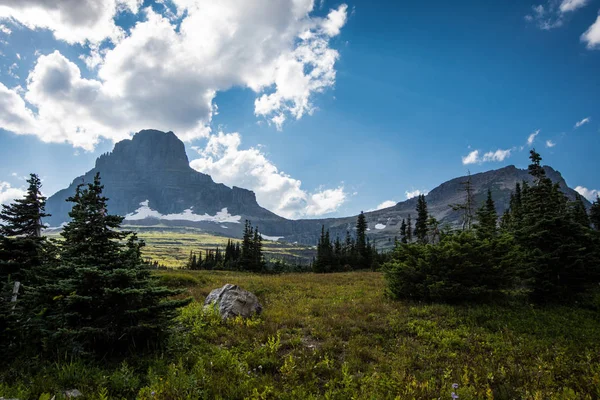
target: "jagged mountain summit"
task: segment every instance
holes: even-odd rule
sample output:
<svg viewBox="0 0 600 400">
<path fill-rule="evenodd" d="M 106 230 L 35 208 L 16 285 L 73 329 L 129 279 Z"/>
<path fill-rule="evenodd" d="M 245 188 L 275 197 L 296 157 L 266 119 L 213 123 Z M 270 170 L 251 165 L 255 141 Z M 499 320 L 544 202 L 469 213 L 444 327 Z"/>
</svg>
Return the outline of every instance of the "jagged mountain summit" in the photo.
<svg viewBox="0 0 600 400">
<path fill-rule="evenodd" d="M 259 206 L 252 191 L 236 187 L 230 188 L 222 184 L 215 183 L 210 176 L 199 172 L 190 167 L 183 142 L 172 132 L 163 132 L 155 130 L 141 130 L 130 140 L 124 140 L 116 144 L 112 152 L 101 155 L 96 161 L 95 167 L 82 176 L 75 178 L 69 187 L 56 193 L 48 199 L 47 209 L 52 215 L 45 222 L 52 226 L 58 226 L 68 220 L 68 214 L 72 204 L 65 201 L 69 196 L 73 195 L 78 184 L 92 181 L 95 174 L 100 171 L 105 196 L 109 198 L 108 205 L 110 213 L 126 216 L 126 223 L 145 225 L 155 224 L 208 226 L 214 230 L 221 231 L 232 228 L 238 235 L 245 218 L 256 220 L 278 220 L 282 218 Z"/>
<path fill-rule="evenodd" d="M 259 205 L 252 191 L 236 187 L 230 188 L 222 184 L 214 182 L 210 176 L 190 168 L 184 145 L 173 132 L 163 132 L 155 130 L 141 130 L 131 139 L 117 143 L 112 152 L 101 155 L 96 161 L 95 167 L 82 176 L 76 178 L 69 187 L 58 192 L 48 199 L 47 210 L 52 216 L 43 221 L 55 227 L 67 221 L 71 205 L 65 200 L 74 193 L 77 185 L 84 182 L 91 182 L 96 172 L 100 172 L 110 213 L 124 216 L 127 225 L 196 227 L 206 231 L 236 237 L 241 237 L 245 218 L 258 227 L 265 238 L 313 245 L 317 241 L 322 225 L 331 230 L 332 237 L 344 237 L 347 231 L 353 232 L 357 216 L 322 219 L 289 220 L 275 214 Z M 499 215 L 508 207 L 511 193 L 517 182 L 532 181 L 528 171 L 511 166 L 472 175 L 471 180 L 476 205 L 482 204 L 489 188 L 492 192 Z M 380 247 L 387 246 L 399 233 L 401 221 L 411 215 L 415 218 L 416 199 L 410 199 L 388 208 L 366 213 L 370 238 Z M 446 182 L 433 189 L 426 197 L 430 214 L 443 223 L 459 225 L 461 217 L 460 213 L 452 210 L 448 205 L 464 202 L 463 183 L 467 177 L 459 177 Z M 569 198 L 574 199 L 577 193 L 568 186 L 559 172 L 546 166 L 546 174 L 563 189 Z"/>
</svg>

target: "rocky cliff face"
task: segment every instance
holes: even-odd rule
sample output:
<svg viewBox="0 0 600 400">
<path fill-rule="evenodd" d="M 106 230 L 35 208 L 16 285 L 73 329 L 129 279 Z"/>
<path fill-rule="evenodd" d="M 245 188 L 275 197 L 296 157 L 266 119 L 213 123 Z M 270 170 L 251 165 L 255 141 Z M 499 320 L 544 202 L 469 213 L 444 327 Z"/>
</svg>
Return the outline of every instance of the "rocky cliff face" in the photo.
<svg viewBox="0 0 600 400">
<path fill-rule="evenodd" d="M 272 220 L 276 221 L 282 218 L 259 206 L 252 191 L 236 187 L 230 188 L 222 184 L 215 183 L 210 176 L 196 171 L 190 167 L 183 143 L 171 132 L 166 133 L 154 130 L 142 130 L 130 140 L 118 142 L 111 153 L 104 154 L 97 159 L 95 167 L 84 175 L 75 179 L 69 187 L 56 193 L 47 200 L 47 211 L 53 215 L 45 221 L 52 226 L 57 226 L 68 220 L 68 214 L 72 204 L 64 201 L 74 193 L 77 185 L 84 182 L 91 182 L 96 172 L 100 172 L 105 194 L 109 199 L 108 206 L 111 213 L 131 217 L 136 224 L 155 224 L 161 216 L 166 216 L 167 223 L 178 223 L 184 225 L 194 222 L 198 224 L 215 223 L 236 224 L 225 216 L 239 217 L 237 225 L 243 225 L 243 218 Z M 187 216 L 179 219 L 177 215 L 186 215 L 188 209 Z M 154 218 L 141 218 L 145 215 L 150 215 Z"/>
<path fill-rule="evenodd" d="M 347 231 L 353 232 L 357 216 L 339 218 L 300 220 L 287 220 L 259 206 L 252 191 L 235 187 L 231 188 L 214 182 L 210 176 L 198 172 L 190 167 L 183 143 L 171 132 L 166 133 L 154 130 L 145 130 L 138 133 L 131 139 L 117 143 L 113 151 L 99 157 L 94 168 L 73 181 L 69 187 L 48 198 L 47 211 L 53 215 L 45 220 L 53 227 L 67 221 L 71 205 L 64 200 L 74 193 L 77 185 L 84 182 L 91 182 L 96 172 L 100 172 L 111 213 L 126 216 L 126 223 L 146 226 L 161 225 L 198 227 L 208 231 L 235 237 L 241 236 L 244 220 L 249 219 L 265 235 L 272 237 L 281 237 L 286 241 L 312 245 L 316 244 L 322 225 L 329 229 L 333 237 L 344 237 Z M 492 192 L 498 213 L 502 214 L 509 204 L 510 196 L 517 182 L 532 181 L 527 171 L 508 166 L 503 168 L 473 175 L 471 179 L 476 205 L 482 204 L 489 188 Z M 395 236 L 399 235 L 401 221 L 411 215 L 415 218 L 416 199 L 410 199 L 385 209 L 366 213 L 370 237 L 380 248 L 391 244 Z M 435 188 L 426 196 L 430 213 L 444 224 L 459 225 L 461 214 L 452 210 L 448 205 L 465 202 L 462 183 L 467 177 L 459 177 L 446 182 Z M 545 167 L 546 173 L 572 200 L 577 193 L 568 187 L 560 173 L 549 167 Z"/>
</svg>

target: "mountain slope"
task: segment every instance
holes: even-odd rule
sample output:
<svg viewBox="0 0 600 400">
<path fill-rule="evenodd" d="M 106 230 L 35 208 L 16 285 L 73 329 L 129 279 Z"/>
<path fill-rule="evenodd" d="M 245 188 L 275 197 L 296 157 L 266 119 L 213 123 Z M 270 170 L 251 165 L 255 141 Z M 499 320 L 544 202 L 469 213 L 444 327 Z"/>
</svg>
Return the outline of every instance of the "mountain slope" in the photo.
<svg viewBox="0 0 600 400">
<path fill-rule="evenodd" d="M 125 224 L 151 226 L 191 226 L 237 238 L 241 235 L 245 218 L 251 220 L 264 236 L 270 238 L 282 238 L 286 241 L 312 245 L 316 244 L 322 225 L 331 230 L 332 237 L 344 237 L 347 231 L 353 232 L 357 216 L 323 219 L 287 220 L 259 206 L 252 191 L 236 187 L 231 188 L 213 181 L 210 176 L 196 171 L 190 167 L 183 143 L 171 132 L 166 133 L 154 130 L 142 130 L 130 140 L 125 140 L 116 144 L 113 151 L 99 157 L 94 168 L 73 181 L 69 187 L 56 193 L 47 200 L 47 211 L 53 215 L 44 221 L 54 227 L 67 221 L 71 203 L 64 201 L 74 193 L 77 185 L 83 182 L 91 182 L 96 172 L 100 172 L 108 202 L 109 212 L 126 217 Z M 472 175 L 471 179 L 476 205 L 482 204 L 489 188 L 492 192 L 498 213 L 502 214 L 508 206 L 511 193 L 517 182 L 532 180 L 527 171 L 508 166 L 503 168 Z M 415 218 L 416 198 L 398 203 L 392 207 L 366 213 L 370 238 L 380 247 L 391 245 L 394 237 L 399 235 L 401 221 L 411 215 Z M 430 214 L 443 223 L 459 225 L 461 216 L 459 212 L 452 211 L 448 205 L 463 202 L 465 197 L 462 184 L 468 177 L 459 177 L 443 183 L 431 191 L 426 197 Z M 568 186 L 558 171 L 548 167 L 544 167 L 548 176 L 560 185 L 569 198 L 575 198 L 576 192 Z"/>
</svg>

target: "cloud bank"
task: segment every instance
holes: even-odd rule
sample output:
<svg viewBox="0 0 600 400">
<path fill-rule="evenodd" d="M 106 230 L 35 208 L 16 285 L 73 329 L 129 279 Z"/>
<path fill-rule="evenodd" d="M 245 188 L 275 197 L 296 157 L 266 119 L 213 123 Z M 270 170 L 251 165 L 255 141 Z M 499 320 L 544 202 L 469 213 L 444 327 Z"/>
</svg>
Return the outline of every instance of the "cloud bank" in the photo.
<svg viewBox="0 0 600 400">
<path fill-rule="evenodd" d="M 45 0 L 4 0 L 0 10 L 0 18 L 10 19 L 32 29 L 42 28 L 51 30 L 55 37 L 68 43 L 86 43 L 92 50 L 85 60 L 88 67 L 97 68 L 97 77 L 86 78 L 77 65 L 58 51 L 40 56 L 28 76 L 24 91 L 0 85 L 0 104 L 8 106 L 0 113 L 0 127 L 18 134 L 33 134 L 48 142 L 67 142 L 90 151 L 103 138 L 119 140 L 138 130 L 149 127 L 177 132 L 184 141 L 208 136 L 216 106 L 214 102 L 216 94 L 234 87 L 248 88 L 257 94 L 253 112 L 281 129 L 287 119 L 299 119 L 314 112 L 313 97 L 335 85 L 335 66 L 340 54 L 331 47 L 331 40 L 340 33 L 347 20 L 347 7 L 344 3 L 323 17 L 313 16 L 313 0 L 219 0 L 172 0 L 161 14 L 149 7 L 141 9 L 139 0 L 66 0 L 50 2 Z M 122 12 L 139 13 L 145 17 L 127 32 L 114 25 L 114 17 Z"/>
</svg>

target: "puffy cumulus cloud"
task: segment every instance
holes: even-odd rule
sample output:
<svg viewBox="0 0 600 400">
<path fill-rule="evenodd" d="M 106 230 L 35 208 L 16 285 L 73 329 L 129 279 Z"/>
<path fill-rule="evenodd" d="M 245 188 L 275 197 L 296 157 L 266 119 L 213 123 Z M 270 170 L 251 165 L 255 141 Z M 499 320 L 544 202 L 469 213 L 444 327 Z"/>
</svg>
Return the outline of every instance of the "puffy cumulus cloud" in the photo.
<svg viewBox="0 0 600 400">
<path fill-rule="evenodd" d="M 407 199 L 409 199 L 420 196 L 421 195 L 427 195 L 428 193 L 428 191 L 422 191 L 417 189 L 417 190 L 410 191 L 406 191 L 405 194 Z"/>
<path fill-rule="evenodd" d="M 0 181 L 0 204 L 9 204 L 14 200 L 23 197 L 26 193 L 26 191 L 22 189 L 12 187 L 9 183 Z"/>
<path fill-rule="evenodd" d="M 576 123 L 574 127 L 574 128 L 578 128 L 590 122 L 591 119 L 588 117 L 585 118 L 577 122 Z"/>
<path fill-rule="evenodd" d="M 600 14 L 596 20 L 581 37 L 581 40 L 586 43 L 588 49 L 596 49 L 600 48 Z"/>
<path fill-rule="evenodd" d="M 20 134 L 27 133 L 31 133 L 36 130 L 37 124 L 35 117 L 31 111 L 26 106 L 26 104 L 17 91 L 17 89 L 10 89 L 1 83 L 0 84 L 0 127 L 7 130 Z"/>
<path fill-rule="evenodd" d="M 471 151 L 467 156 L 462 157 L 462 161 L 463 165 L 476 164 L 480 164 L 486 162 L 502 162 L 511 155 L 512 149 L 501 150 L 503 149 L 497 149 L 499 150 L 486 152 L 481 158 L 480 154 L 480 150 L 475 150 Z"/>
<path fill-rule="evenodd" d="M 312 97 L 335 84 L 335 63 L 339 56 L 338 52 L 330 47 L 330 39 L 339 33 L 346 20 L 347 7 L 343 4 L 323 18 L 312 16 L 313 0 L 256 0 L 240 2 L 236 0 L 172 0 L 176 14 L 163 16 L 148 8 L 144 9 L 145 19 L 137 24 L 111 49 L 95 47 L 84 60 L 89 67 L 98 68 L 97 79 L 84 79 L 78 67 L 57 51 L 40 57 L 28 78 L 24 98 L 38 110 L 35 114 L 38 129 L 33 132 L 44 140 L 58 142 L 65 141 L 90 150 L 100 138 L 119 139 L 137 130 L 149 127 L 175 131 L 184 141 L 208 136 L 210 123 L 216 106 L 213 102 L 217 92 L 236 87 L 247 87 L 256 92 L 255 113 L 281 129 L 287 117 L 299 118 L 314 111 Z M 127 6 L 134 6 L 138 2 L 129 0 Z M 10 9 L 21 9 L 13 4 Z"/>
<path fill-rule="evenodd" d="M 87 42 L 98 43 L 103 41 L 107 38 L 116 41 L 124 35 L 122 29 L 115 25 L 114 18 L 119 11 L 126 10 L 137 14 L 141 0 L 0 0 L 0 18 L 11 19 L 31 29 L 49 29 L 57 39 L 71 43 L 83 43 Z"/>
<path fill-rule="evenodd" d="M 479 151 L 480 150 L 473 150 L 466 156 L 462 157 L 462 161 L 463 165 L 474 164 L 480 162 Z"/>
<path fill-rule="evenodd" d="M 505 150 L 499 149 L 497 150 L 492 152 L 492 151 L 485 153 L 483 158 L 483 162 L 491 162 L 489 161 L 499 162 L 503 161 L 511 155 L 511 150 L 509 149 Z"/>
<path fill-rule="evenodd" d="M 256 194 L 258 203 L 279 215 L 289 218 L 297 218 L 309 216 L 318 216 L 336 211 L 345 202 L 347 195 L 343 186 L 331 189 L 321 189 L 311 194 L 301 188 L 301 181 L 290 176 L 281 171 L 257 148 L 240 149 L 241 139 L 239 133 L 226 133 L 220 132 L 216 135 L 211 135 L 204 148 L 196 149 L 201 157 L 191 161 L 190 165 L 196 170 L 210 175 L 216 181 L 231 186 L 243 187 L 253 190 Z"/>
<path fill-rule="evenodd" d="M 600 191 L 595 189 L 589 189 L 585 187 L 581 186 L 577 186 L 575 189 L 580 195 L 584 197 L 591 202 L 593 202 L 597 199 L 600 194 Z"/>
</svg>

